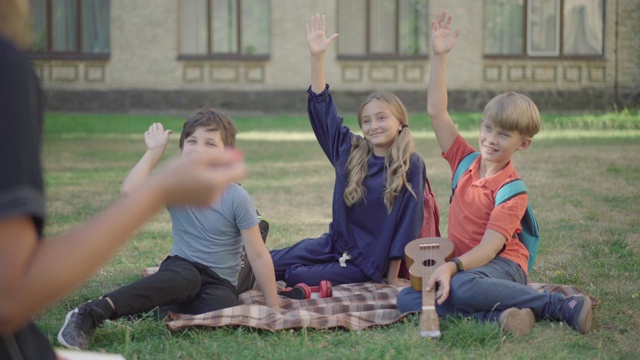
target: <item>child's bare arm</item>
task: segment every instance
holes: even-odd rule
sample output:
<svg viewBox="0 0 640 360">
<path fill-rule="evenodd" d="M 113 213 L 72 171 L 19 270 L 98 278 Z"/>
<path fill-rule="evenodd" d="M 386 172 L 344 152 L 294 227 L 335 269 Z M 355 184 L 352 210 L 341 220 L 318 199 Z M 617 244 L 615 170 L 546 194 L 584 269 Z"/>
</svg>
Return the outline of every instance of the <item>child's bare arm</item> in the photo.
<svg viewBox="0 0 640 360">
<path fill-rule="evenodd" d="M 401 264 L 401 260 L 391 260 L 388 267 L 387 276 L 387 283 L 392 285 L 405 287 L 411 284 L 406 279 L 402 279 L 398 277 L 400 270 Z"/>
<path fill-rule="evenodd" d="M 311 59 L 311 90 L 318 94 L 325 90 L 326 85 L 324 69 L 324 56 L 326 51 L 334 40 L 338 37 L 337 33 L 332 34 L 329 38 L 326 38 L 325 28 L 326 26 L 326 17 L 323 15 L 317 14 L 312 16 L 309 24 L 306 24 L 308 45 L 309 47 Z"/>
<path fill-rule="evenodd" d="M 253 269 L 259 287 L 265 298 L 266 305 L 273 308 L 279 308 L 279 298 L 278 298 L 274 267 L 272 259 L 262 239 L 258 224 L 248 229 L 241 230 L 243 240 L 249 261 Z"/>
<path fill-rule="evenodd" d="M 173 132 L 170 130 L 164 130 L 162 123 L 153 123 L 145 133 L 145 143 L 147 147 L 146 152 L 126 177 L 121 186 L 121 193 L 125 194 L 143 184 L 162 157 L 168 143 L 169 135 Z"/>
<path fill-rule="evenodd" d="M 454 46 L 460 33 L 459 29 L 454 32 L 450 31 L 452 16 L 447 17 L 446 11 L 437 15 L 431 26 L 432 34 L 431 38 L 432 51 L 431 66 L 427 98 L 427 108 L 437 140 L 443 152 L 447 152 L 450 147 L 457 136 L 458 132 L 448 112 L 447 77 L 446 79 L 447 63 L 447 57 L 449 52 Z"/>
<path fill-rule="evenodd" d="M 487 229 L 480 243 L 472 249 L 460 257 L 459 258 L 462 263 L 465 270 L 482 266 L 493 260 L 503 247 L 507 239 L 500 233 L 492 229 Z"/>
</svg>

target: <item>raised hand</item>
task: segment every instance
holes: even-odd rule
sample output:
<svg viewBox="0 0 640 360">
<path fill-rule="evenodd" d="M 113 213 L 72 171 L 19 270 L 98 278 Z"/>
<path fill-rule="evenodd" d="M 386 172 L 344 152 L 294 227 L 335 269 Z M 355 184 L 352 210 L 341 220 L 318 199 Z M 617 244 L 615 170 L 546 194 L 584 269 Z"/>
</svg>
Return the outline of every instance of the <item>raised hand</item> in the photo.
<svg viewBox="0 0 640 360">
<path fill-rule="evenodd" d="M 452 32 L 450 30 L 452 19 L 451 15 L 447 16 L 447 12 L 443 11 L 442 13 L 437 14 L 431 25 L 431 41 L 433 53 L 435 55 L 447 54 L 454 46 L 460 34 L 460 28 Z"/>
<path fill-rule="evenodd" d="M 325 15 L 317 14 L 311 17 L 310 24 L 306 24 L 308 45 L 312 56 L 323 54 L 329 47 L 334 40 L 338 37 L 337 33 L 332 34 L 328 39 L 326 36 L 325 30 L 326 24 L 326 19 Z"/>
<path fill-rule="evenodd" d="M 164 151 L 168 143 L 169 136 L 172 132 L 172 130 L 164 130 L 162 123 L 153 123 L 145 133 L 145 143 L 149 150 L 159 150 Z"/>
</svg>

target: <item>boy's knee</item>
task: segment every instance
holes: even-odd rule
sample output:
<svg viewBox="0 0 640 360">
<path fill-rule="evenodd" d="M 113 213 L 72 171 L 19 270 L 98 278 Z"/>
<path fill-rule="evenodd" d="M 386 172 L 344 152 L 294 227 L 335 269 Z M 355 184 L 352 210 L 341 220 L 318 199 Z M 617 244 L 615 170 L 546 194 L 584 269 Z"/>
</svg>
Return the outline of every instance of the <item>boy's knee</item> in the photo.
<svg viewBox="0 0 640 360">
<path fill-rule="evenodd" d="M 471 291 L 476 277 L 469 274 L 462 273 L 458 275 L 451 278 L 450 285 L 450 291 L 449 298 L 451 302 L 456 303 L 460 301 L 469 301 L 471 296 L 469 292 Z"/>
<path fill-rule="evenodd" d="M 185 293 L 187 293 L 189 298 L 194 297 L 200 291 L 201 287 L 201 276 L 197 271 L 193 273 L 185 274 L 184 281 L 184 289 Z"/>
<path fill-rule="evenodd" d="M 397 307 L 400 313 L 415 312 L 421 311 L 422 305 L 422 294 L 411 287 L 407 287 L 400 291 L 397 296 Z"/>
<path fill-rule="evenodd" d="M 201 286 L 201 276 L 198 270 L 193 267 L 189 268 L 185 267 L 180 269 L 169 269 L 165 272 L 171 273 L 170 278 L 172 282 L 175 289 L 176 293 L 180 294 L 184 294 L 186 299 L 194 297 L 200 290 Z"/>
<path fill-rule="evenodd" d="M 301 265 L 295 265 L 288 268 L 285 272 L 284 280 L 287 286 L 294 286 L 300 283 L 309 283 L 309 272 L 306 268 Z"/>
</svg>

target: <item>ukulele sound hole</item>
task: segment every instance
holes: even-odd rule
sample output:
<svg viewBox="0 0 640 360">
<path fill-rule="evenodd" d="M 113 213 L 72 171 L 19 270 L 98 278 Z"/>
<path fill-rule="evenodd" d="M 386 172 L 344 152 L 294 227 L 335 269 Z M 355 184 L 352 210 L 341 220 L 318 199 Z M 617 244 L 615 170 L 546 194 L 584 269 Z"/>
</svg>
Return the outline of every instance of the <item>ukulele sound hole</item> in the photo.
<svg viewBox="0 0 640 360">
<path fill-rule="evenodd" d="M 435 265 L 436 263 L 436 261 L 432 259 L 427 259 L 422 262 L 423 266 L 427 267 L 431 267 Z"/>
</svg>

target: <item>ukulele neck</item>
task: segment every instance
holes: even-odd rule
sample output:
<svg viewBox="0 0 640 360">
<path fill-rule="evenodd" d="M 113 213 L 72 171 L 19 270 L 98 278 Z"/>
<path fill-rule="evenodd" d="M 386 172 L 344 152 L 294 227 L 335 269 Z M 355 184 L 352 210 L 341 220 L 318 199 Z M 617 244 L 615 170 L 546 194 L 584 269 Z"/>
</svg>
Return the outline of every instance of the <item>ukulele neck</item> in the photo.
<svg viewBox="0 0 640 360">
<path fill-rule="evenodd" d="M 427 263 L 425 264 L 425 273 L 422 279 L 422 311 L 420 317 L 420 333 L 422 338 L 439 338 L 441 335 L 438 316 L 435 307 L 435 288 L 427 292 L 426 285 L 435 267 L 435 265 L 434 256 L 430 256 L 436 253 L 439 248 L 439 244 L 437 243 L 420 244 L 420 250 L 426 252 L 429 256 L 425 257 Z M 430 264 L 432 260 L 434 263 Z"/>
</svg>

